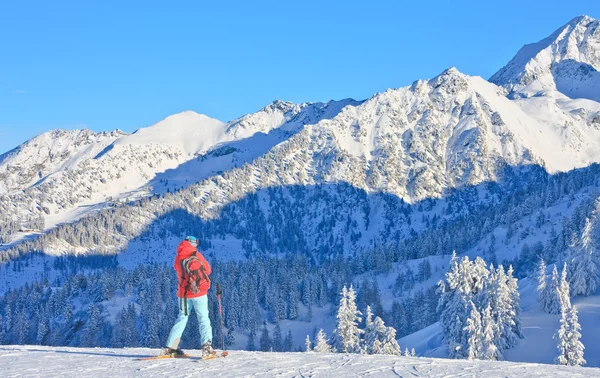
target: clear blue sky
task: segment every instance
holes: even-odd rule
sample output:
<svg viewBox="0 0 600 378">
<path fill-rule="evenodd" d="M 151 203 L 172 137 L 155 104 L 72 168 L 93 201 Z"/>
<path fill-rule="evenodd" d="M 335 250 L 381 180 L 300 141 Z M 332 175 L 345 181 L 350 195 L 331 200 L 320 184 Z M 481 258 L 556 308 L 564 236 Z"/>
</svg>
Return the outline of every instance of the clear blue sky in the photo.
<svg viewBox="0 0 600 378">
<path fill-rule="evenodd" d="M 276 99 L 299 102 L 347 98 L 363 99 L 388 88 L 408 85 L 417 79 L 431 78 L 452 65 L 467 74 L 489 77 L 513 56 L 523 44 L 540 40 L 577 15 L 585 14 L 600 18 L 600 0 L 559 1 L 426 1 L 381 1 L 377 0 L 345 1 L 155 1 L 38 1 L 0 1 L 0 154 L 36 135 L 54 128 L 89 128 L 97 131 L 119 129 L 130 131 L 149 125 L 171 114 L 189 109 L 226 121 L 257 110 Z"/>
</svg>

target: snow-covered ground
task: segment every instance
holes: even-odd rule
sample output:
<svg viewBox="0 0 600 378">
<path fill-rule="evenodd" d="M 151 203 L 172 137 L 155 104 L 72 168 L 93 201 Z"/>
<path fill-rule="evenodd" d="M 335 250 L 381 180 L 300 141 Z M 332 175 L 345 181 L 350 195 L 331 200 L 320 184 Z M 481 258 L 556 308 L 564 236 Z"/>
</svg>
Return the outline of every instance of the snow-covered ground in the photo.
<svg viewBox="0 0 600 378">
<path fill-rule="evenodd" d="M 0 364 L 4 377 L 129 377 L 133 376 L 156 377 L 189 377 L 193 376 L 210 377 L 352 377 L 364 376 L 383 377 L 591 377 L 600 377 L 600 369 L 523 363 L 476 361 L 373 355 L 302 353 L 269 353 L 232 351 L 227 358 L 207 361 L 175 360 L 136 361 L 140 357 L 156 355 L 159 351 L 155 349 L 94 349 L 32 346 L 1 346 L 0 351 Z M 199 351 L 188 351 L 193 355 L 198 355 Z"/>
</svg>

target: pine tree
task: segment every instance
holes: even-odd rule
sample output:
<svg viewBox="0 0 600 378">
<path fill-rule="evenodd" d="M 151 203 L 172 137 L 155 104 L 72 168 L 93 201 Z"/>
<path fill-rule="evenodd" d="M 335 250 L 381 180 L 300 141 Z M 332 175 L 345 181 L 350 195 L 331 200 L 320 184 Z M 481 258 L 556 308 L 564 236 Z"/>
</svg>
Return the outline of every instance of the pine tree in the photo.
<svg viewBox="0 0 600 378">
<path fill-rule="evenodd" d="M 382 338 L 380 350 L 380 354 L 393 355 L 401 355 L 401 348 L 396 339 L 396 331 L 392 326 L 386 327 L 386 331 Z M 412 354 L 414 357 L 414 347 L 412 350 Z M 376 322 L 381 318 L 377 317 Z"/>
<path fill-rule="evenodd" d="M 549 298 L 547 281 L 546 266 L 545 261 L 541 258 L 538 266 L 537 275 L 538 287 L 537 285 L 538 298 L 538 302 L 540 307 L 544 312 L 548 307 L 548 302 Z"/>
<path fill-rule="evenodd" d="M 309 335 L 307 335 L 305 341 L 305 350 L 306 352 L 310 352 L 312 351 L 310 338 Z"/>
<path fill-rule="evenodd" d="M 481 317 L 482 327 L 482 359 L 489 360 L 501 360 L 502 356 L 500 351 L 495 344 L 496 342 L 496 338 L 499 333 L 498 328 L 496 323 L 492 317 L 491 311 L 489 303 L 483 312 Z"/>
<path fill-rule="evenodd" d="M 583 356 L 584 347 L 580 340 L 581 336 L 580 332 L 581 328 L 578 321 L 577 310 L 573 307 L 565 308 L 561 315 L 560 327 L 554 336 L 554 338 L 558 340 L 557 348 L 559 349 L 559 354 L 555 359 L 555 363 L 562 365 L 578 366 L 586 364 L 586 361 Z"/>
<path fill-rule="evenodd" d="M 99 346 L 99 336 L 101 323 L 100 315 L 100 311 L 97 306 L 92 303 L 88 305 L 88 318 L 85 329 L 83 339 L 83 345 L 90 347 L 95 347 Z"/>
<path fill-rule="evenodd" d="M 334 331 L 335 339 L 335 345 L 337 350 L 342 353 L 359 353 L 361 348 L 360 341 L 360 334 L 364 332 L 358 328 L 358 325 L 361 320 L 360 316 L 361 314 L 356 307 L 356 296 L 352 285 L 349 290 L 344 286 L 342 290 L 340 302 L 337 314 L 337 327 Z"/>
<path fill-rule="evenodd" d="M 396 335 L 396 330 L 392 327 L 386 327 L 383 321 L 380 317 L 376 317 L 374 321 L 370 321 L 369 317 L 372 316 L 369 306 L 367 309 L 367 326 L 365 332 L 363 351 L 368 354 L 377 354 L 400 355 L 401 351 L 400 347 L 395 339 Z"/>
<path fill-rule="evenodd" d="M 246 350 L 249 351 L 254 351 L 256 350 L 255 341 L 254 342 L 255 335 L 253 331 L 252 330 L 249 334 L 248 343 L 247 341 Z"/>
<path fill-rule="evenodd" d="M 474 303 L 470 301 L 471 308 L 471 312 L 464 330 L 468 338 L 468 359 L 480 359 L 483 355 L 483 347 L 482 343 L 483 339 L 483 331 L 481 321 L 481 317 Z"/>
<path fill-rule="evenodd" d="M 37 344 L 42 345 L 46 344 L 45 343 L 46 337 L 48 334 L 50 330 L 49 329 L 49 324 L 48 319 L 44 311 L 40 315 L 39 323 L 38 327 L 36 340 Z M 0 321 L 0 325 L 1 327 L 1 323 Z"/>
<path fill-rule="evenodd" d="M 570 295 L 570 290 L 569 283 L 567 279 L 567 265 L 568 264 L 564 263 L 563 268 L 561 275 L 561 279 L 559 289 L 559 299 L 561 307 L 561 314 L 565 310 L 571 308 Z"/>
<path fill-rule="evenodd" d="M 281 352 L 283 348 L 283 337 L 279 323 L 276 324 L 273 334 L 272 345 L 272 347 L 273 351 L 277 352 Z"/>
<path fill-rule="evenodd" d="M 230 328 L 227 333 L 227 334 L 225 338 L 225 345 L 229 347 L 235 344 L 235 337 L 233 328 Z"/>
<path fill-rule="evenodd" d="M 408 357 L 412 355 L 411 354 L 408 348 L 405 348 L 405 350 L 403 354 L 403 356 L 404 356 Z"/>
<path fill-rule="evenodd" d="M 327 337 L 323 329 L 320 329 L 316 337 L 314 351 L 320 353 L 330 353 L 331 351 L 331 347 L 328 343 L 327 341 Z"/>
<path fill-rule="evenodd" d="M 548 292 L 549 295 L 547 304 L 546 311 L 551 314 L 560 314 L 562 306 L 563 300 L 561 297 L 561 292 L 560 288 L 561 284 L 560 282 L 556 265 L 554 265 L 552 273 L 551 282 Z"/>
<path fill-rule="evenodd" d="M 284 341 L 284 351 L 287 352 L 291 352 L 293 348 L 293 338 L 291 330 L 288 330 L 288 333 Z"/>
<path fill-rule="evenodd" d="M 270 351 L 272 346 L 272 342 L 267 328 L 265 323 L 265 325 L 263 328 L 262 333 L 260 339 L 260 350 L 264 352 Z"/>
<path fill-rule="evenodd" d="M 371 310 L 370 306 L 367 306 L 365 313 L 365 327 L 364 331 L 363 344 L 362 348 L 365 353 L 370 354 L 374 354 L 372 349 L 374 344 L 377 339 L 377 333 L 373 324 L 372 318 L 373 314 Z"/>
<path fill-rule="evenodd" d="M 416 356 L 416 352 L 414 348 L 412 348 L 411 351 L 411 356 L 414 357 Z"/>
<path fill-rule="evenodd" d="M 445 276 L 445 281 L 440 281 L 438 285 L 441 294 L 439 304 L 439 309 L 441 310 L 440 321 L 442 326 L 444 337 L 448 345 L 449 353 L 449 357 L 454 358 L 466 357 L 467 341 L 463 331 L 468 315 L 468 304 L 472 295 L 471 287 L 468 286 L 470 271 L 470 263 L 468 269 L 464 261 L 468 262 L 468 258 L 463 259 L 459 264 L 457 256 L 454 252 L 449 265 L 449 269 Z"/>
<path fill-rule="evenodd" d="M 524 338 L 522 331 L 521 325 L 521 321 L 520 317 L 522 312 L 520 304 L 520 295 L 518 289 L 518 282 L 516 278 L 514 278 L 512 265 L 510 265 L 507 274 L 507 285 L 509 293 L 510 303 L 513 313 L 514 313 L 512 330 L 514 335 L 519 338 Z M 512 346 L 516 345 L 516 341 Z"/>
<path fill-rule="evenodd" d="M 591 220 L 586 218 L 586 224 L 580 242 L 580 246 L 576 248 L 570 260 L 570 277 L 569 281 L 571 290 L 570 294 L 574 296 L 579 295 L 589 296 L 596 292 L 600 283 L 600 270 L 598 264 L 598 258 L 596 248 L 596 241 L 593 236 L 593 228 Z"/>
</svg>

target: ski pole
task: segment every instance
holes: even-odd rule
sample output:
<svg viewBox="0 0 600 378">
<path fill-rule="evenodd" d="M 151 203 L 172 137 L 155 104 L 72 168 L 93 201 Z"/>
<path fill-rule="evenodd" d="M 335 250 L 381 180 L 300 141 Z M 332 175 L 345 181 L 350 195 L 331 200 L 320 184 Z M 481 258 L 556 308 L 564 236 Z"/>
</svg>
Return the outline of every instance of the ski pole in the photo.
<svg viewBox="0 0 600 378">
<path fill-rule="evenodd" d="M 216 287 L 219 313 L 220 317 L 220 328 L 222 340 L 222 349 L 225 350 L 224 336 L 223 329 L 223 313 L 221 299 L 222 289 L 221 285 L 217 282 Z"/>
</svg>

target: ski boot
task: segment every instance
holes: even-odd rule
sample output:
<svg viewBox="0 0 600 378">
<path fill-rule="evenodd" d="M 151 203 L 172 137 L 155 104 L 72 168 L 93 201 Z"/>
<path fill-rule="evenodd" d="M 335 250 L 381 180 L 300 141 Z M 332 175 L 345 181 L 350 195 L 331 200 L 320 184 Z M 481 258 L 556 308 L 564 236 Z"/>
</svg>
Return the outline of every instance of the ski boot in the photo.
<svg viewBox="0 0 600 378">
<path fill-rule="evenodd" d="M 202 358 L 212 356 L 216 354 L 216 351 L 212 348 L 211 341 L 207 341 L 202 347 Z"/>
<path fill-rule="evenodd" d="M 186 355 L 180 348 L 174 349 L 169 347 L 165 347 L 164 349 L 163 347 L 162 355 L 166 356 L 170 356 L 174 358 L 176 358 L 185 357 Z"/>
</svg>

